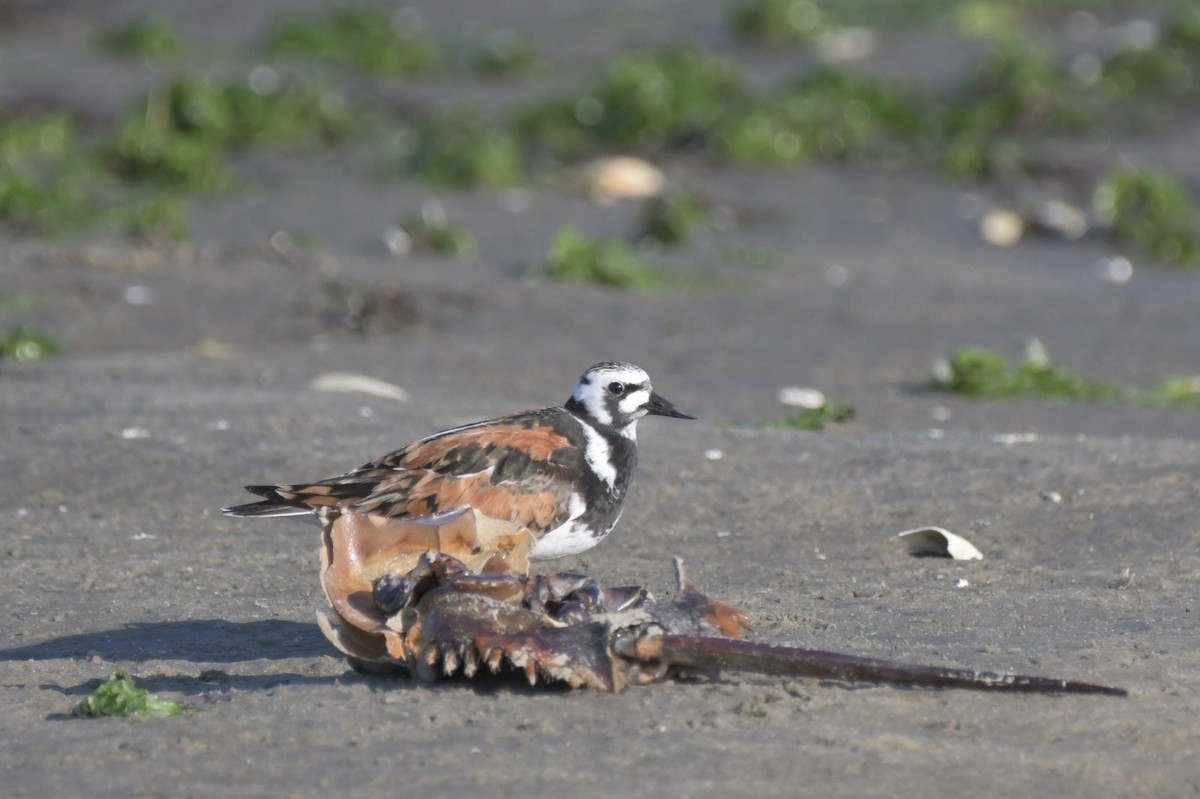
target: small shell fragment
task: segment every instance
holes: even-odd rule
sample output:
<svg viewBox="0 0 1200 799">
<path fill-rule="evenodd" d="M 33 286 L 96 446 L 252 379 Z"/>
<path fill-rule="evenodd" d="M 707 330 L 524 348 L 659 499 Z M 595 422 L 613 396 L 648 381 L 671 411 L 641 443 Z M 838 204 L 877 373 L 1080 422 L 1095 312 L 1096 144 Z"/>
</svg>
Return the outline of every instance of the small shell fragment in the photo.
<svg viewBox="0 0 1200 799">
<path fill-rule="evenodd" d="M 203 358 L 210 359 L 224 359 L 232 357 L 234 353 L 234 346 L 230 343 L 211 338 L 204 338 L 199 341 L 190 348 L 192 352 Z"/>
<path fill-rule="evenodd" d="M 409 395 L 403 388 L 379 379 L 356 373 L 332 372 L 317 376 L 309 385 L 309 390 L 325 392 L 362 393 L 377 397 L 404 402 L 409 401 Z"/>
<path fill-rule="evenodd" d="M 585 170 L 587 189 L 594 202 L 603 205 L 610 205 L 620 199 L 656 197 L 662 193 L 666 182 L 663 173 L 651 163 L 641 159 L 625 156 L 598 159 L 590 163 Z"/>
<path fill-rule="evenodd" d="M 826 62 L 839 63 L 847 63 L 862 60 L 869 57 L 877 50 L 878 38 L 874 30 L 862 27 L 849 27 L 824 33 L 817 38 L 817 47 L 820 58 Z"/>
<path fill-rule="evenodd" d="M 1072 241 L 1080 240 L 1088 231 L 1089 223 L 1086 215 L 1083 211 L 1071 204 L 1060 200 L 1049 200 L 1039 205 L 1034 214 L 1034 220 L 1038 228 L 1048 233 L 1056 234 Z"/>
<path fill-rule="evenodd" d="M 1131 261 L 1122 255 L 1102 258 L 1098 261 L 1096 266 L 1097 272 L 1103 280 L 1116 284 L 1125 284 L 1133 277 L 1133 266 Z"/>
<path fill-rule="evenodd" d="M 906 541 L 911 555 L 933 555 L 952 558 L 956 560 L 977 560 L 983 558 L 983 554 L 971 543 L 961 536 L 939 527 L 923 527 L 900 532 L 895 537 Z"/>
<path fill-rule="evenodd" d="M 1013 210 L 1002 208 L 993 208 L 984 213 L 979 222 L 979 230 L 981 238 L 988 244 L 1001 247 L 1012 247 L 1020 241 L 1025 231 L 1025 222 L 1021 215 Z"/>
<path fill-rule="evenodd" d="M 1034 443 L 1040 440 L 1039 434 L 1032 432 L 1024 432 L 1020 433 L 1005 433 L 993 434 L 990 438 L 990 442 L 1007 445 L 1012 445 L 1022 443 Z"/>
<path fill-rule="evenodd" d="M 813 410 L 823 407 L 826 402 L 826 395 L 818 389 L 798 387 L 786 387 L 779 390 L 776 400 L 785 405 Z"/>
</svg>

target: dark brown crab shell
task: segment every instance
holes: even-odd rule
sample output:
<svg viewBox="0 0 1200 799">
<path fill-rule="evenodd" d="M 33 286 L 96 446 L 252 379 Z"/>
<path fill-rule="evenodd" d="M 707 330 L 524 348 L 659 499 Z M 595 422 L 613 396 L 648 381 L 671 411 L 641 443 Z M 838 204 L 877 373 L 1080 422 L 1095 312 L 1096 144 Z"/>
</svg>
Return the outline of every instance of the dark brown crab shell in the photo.
<svg viewBox="0 0 1200 799">
<path fill-rule="evenodd" d="M 324 527 L 321 578 L 332 612 L 317 617 L 325 636 L 358 667 L 371 672 L 399 668 L 425 681 L 458 674 L 473 678 L 483 666 L 494 672 L 507 668 L 523 671 L 532 684 L 540 678 L 608 692 L 665 678 L 668 668 L 647 662 L 634 662 L 614 655 L 610 643 L 618 631 L 629 630 L 736 636 L 749 629 L 743 613 L 696 592 L 677 561 L 678 592 L 671 602 L 657 606 L 641 588 L 598 589 L 581 575 L 553 575 L 545 579 L 550 593 L 559 596 L 582 591 L 587 601 L 573 604 L 566 622 L 547 613 L 535 579 L 526 575 L 532 536 L 518 524 L 504 524 L 466 509 L 455 514 L 381 523 L 367 515 L 347 511 Z M 383 575 L 404 574 L 410 583 L 431 585 L 415 603 L 388 614 L 381 610 L 373 586 Z M 604 606 L 623 608 L 615 613 L 604 612 Z"/>
<path fill-rule="evenodd" d="M 622 636 L 640 638 L 671 634 L 735 638 L 750 629 L 743 613 L 697 592 L 687 579 L 681 560 L 676 559 L 677 592 L 670 602 L 596 614 L 584 620 L 565 623 L 510 600 L 464 590 L 451 581 L 422 596 L 410 617 L 413 626 L 403 632 L 413 671 L 417 678 L 431 680 L 461 672 L 469 678 L 468 664 L 482 660 L 494 671 L 505 665 L 524 672 L 532 685 L 540 679 L 564 682 L 573 687 L 586 687 L 605 692 L 617 692 L 631 684 L 641 685 L 666 679 L 672 667 L 665 659 L 625 657 L 613 646 Z"/>
</svg>

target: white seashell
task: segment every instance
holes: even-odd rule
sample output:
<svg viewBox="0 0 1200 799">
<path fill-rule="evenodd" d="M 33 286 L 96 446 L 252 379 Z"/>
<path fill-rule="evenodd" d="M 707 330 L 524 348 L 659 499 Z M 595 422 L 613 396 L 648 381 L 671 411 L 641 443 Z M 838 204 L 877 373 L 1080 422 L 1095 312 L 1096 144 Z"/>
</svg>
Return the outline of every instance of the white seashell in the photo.
<svg viewBox="0 0 1200 799">
<path fill-rule="evenodd" d="M 356 373 L 332 372 L 318 376 L 309 385 L 309 390 L 325 392 L 362 393 L 377 397 L 404 402 L 409 401 L 409 394 L 403 388 L 376 378 Z"/>
<path fill-rule="evenodd" d="M 979 227 L 980 236 L 985 242 L 994 246 L 1007 247 L 1013 246 L 1019 242 L 1024 234 L 1025 223 L 1020 214 L 1009 209 L 999 208 L 994 208 L 989 210 L 980 218 Z"/>
<path fill-rule="evenodd" d="M 782 404 L 811 410 L 823 407 L 826 402 L 826 396 L 819 389 L 796 387 L 786 387 L 779 390 L 777 397 L 778 401 Z"/>
<path fill-rule="evenodd" d="M 826 62 L 841 63 L 860 61 L 874 54 L 878 45 L 878 38 L 874 30 L 861 27 L 850 27 L 821 34 L 817 40 L 817 48 L 820 58 Z"/>
<path fill-rule="evenodd" d="M 912 555 L 934 555 L 952 558 L 956 560 L 977 560 L 983 558 L 983 554 L 971 543 L 961 536 L 939 527 L 923 527 L 900 532 L 894 537 L 905 540 Z"/>
<path fill-rule="evenodd" d="M 1097 272 L 1103 280 L 1117 284 L 1127 283 L 1133 277 L 1133 264 L 1129 259 L 1123 256 L 1113 256 L 1100 259 L 1096 266 Z"/>
<path fill-rule="evenodd" d="M 133 306 L 144 306 L 153 304 L 156 298 L 154 290 L 148 286 L 140 285 L 131 285 L 124 290 L 123 296 L 126 303 Z"/>
<path fill-rule="evenodd" d="M 610 205 L 619 199 L 656 197 L 662 193 L 666 183 L 663 173 L 652 164 L 642 159 L 625 156 L 619 156 L 594 160 L 585 169 L 586 181 L 588 193 L 597 204 Z"/>
<path fill-rule="evenodd" d="M 1038 225 L 1047 230 L 1058 234 L 1069 240 L 1075 241 L 1083 237 L 1088 231 L 1088 220 L 1086 214 L 1078 208 L 1061 200 L 1049 200 L 1038 206 L 1035 216 Z"/>
<path fill-rule="evenodd" d="M 1003 433 L 995 434 L 990 437 L 990 442 L 1008 445 L 1012 445 L 1022 443 L 1034 443 L 1040 441 L 1040 436 L 1036 433 L 1030 432 L 1024 433 Z"/>
</svg>

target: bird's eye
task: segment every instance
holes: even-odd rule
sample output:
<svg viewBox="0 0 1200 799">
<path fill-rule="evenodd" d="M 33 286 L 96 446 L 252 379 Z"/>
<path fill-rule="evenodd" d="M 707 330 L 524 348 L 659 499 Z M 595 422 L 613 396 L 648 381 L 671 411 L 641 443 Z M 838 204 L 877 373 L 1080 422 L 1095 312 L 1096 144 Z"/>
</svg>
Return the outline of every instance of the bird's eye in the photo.
<svg viewBox="0 0 1200 799">
<path fill-rule="evenodd" d="M 616 382 L 614 381 L 606 387 L 609 394 L 616 396 L 621 396 L 625 390 L 625 386 L 620 382 Z"/>
</svg>

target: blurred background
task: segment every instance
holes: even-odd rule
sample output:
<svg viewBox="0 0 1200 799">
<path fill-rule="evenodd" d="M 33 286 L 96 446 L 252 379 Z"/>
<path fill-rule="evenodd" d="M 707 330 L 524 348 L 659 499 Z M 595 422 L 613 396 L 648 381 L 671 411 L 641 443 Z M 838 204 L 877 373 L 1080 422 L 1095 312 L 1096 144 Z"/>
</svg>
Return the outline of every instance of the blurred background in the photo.
<svg viewBox="0 0 1200 799">
<path fill-rule="evenodd" d="M 315 373 L 334 361 L 403 385 L 432 376 L 473 411 L 492 406 L 469 376 L 483 374 L 504 401 L 534 400 L 598 359 L 623 358 L 677 373 L 702 410 L 739 424 L 921 426 L 976 418 L 951 411 L 938 393 L 1130 406 L 1196 406 L 1200 248 L 1200 3 L 969 0 L 545 1 L 401 3 L 0 0 L 0 370 L 8 362 L 117 353 L 172 353 L 198 361 L 244 363 L 242 379 L 275 382 L 283 362 Z M 1192 432 L 1192 416 L 1119 413 L 1122 424 Z M 1063 415 L 1054 427 L 1090 426 Z"/>
</svg>

